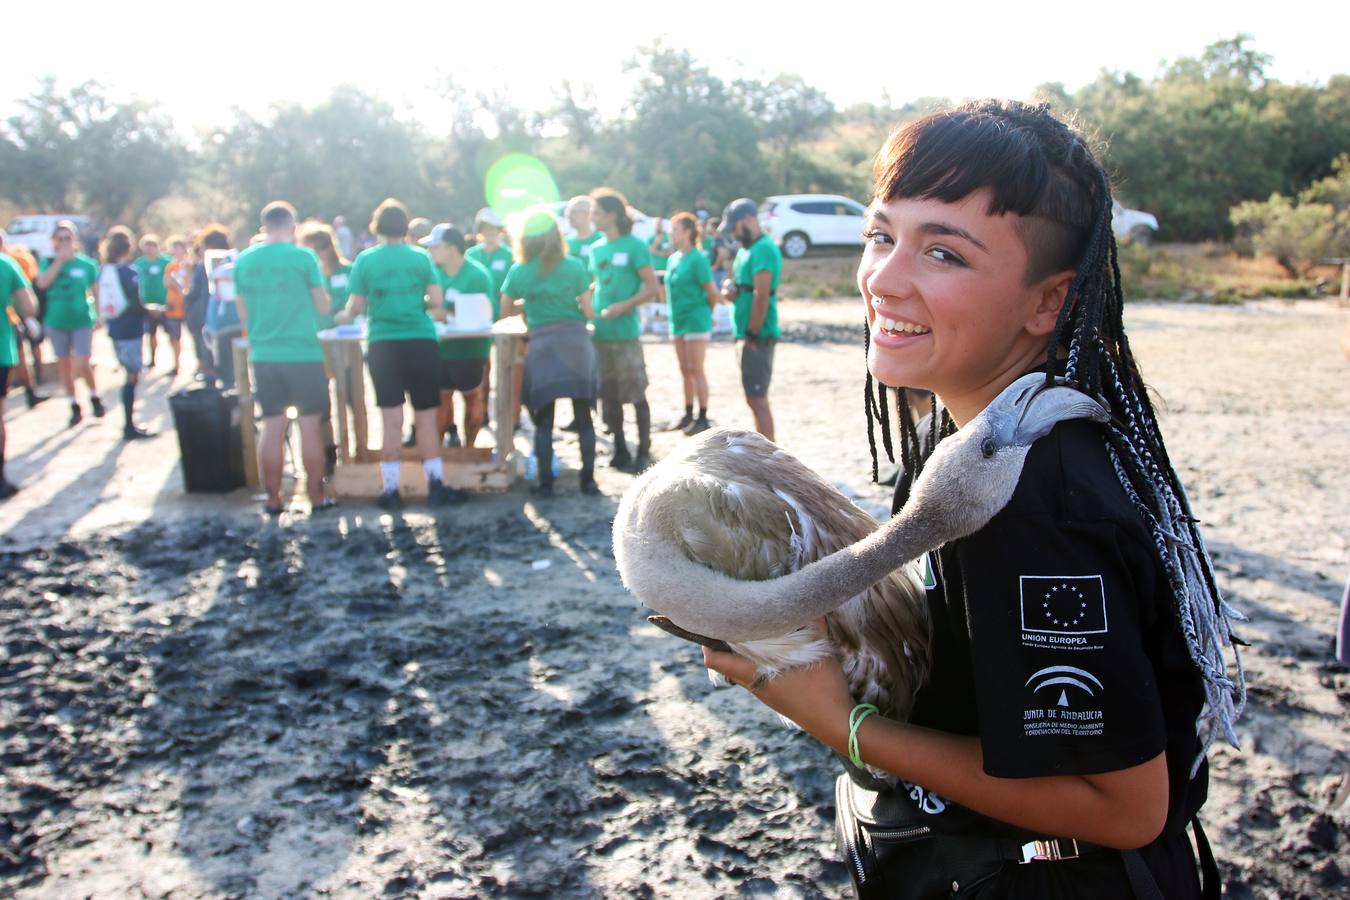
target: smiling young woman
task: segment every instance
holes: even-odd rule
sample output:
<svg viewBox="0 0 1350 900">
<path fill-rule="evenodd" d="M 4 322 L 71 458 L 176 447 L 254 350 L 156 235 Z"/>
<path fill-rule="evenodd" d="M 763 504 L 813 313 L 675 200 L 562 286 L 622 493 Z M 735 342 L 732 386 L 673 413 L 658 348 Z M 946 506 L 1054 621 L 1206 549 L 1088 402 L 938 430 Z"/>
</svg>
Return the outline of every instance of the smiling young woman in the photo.
<svg viewBox="0 0 1350 900">
<path fill-rule="evenodd" d="M 892 509 L 898 512 L 935 444 L 983 410 L 1000 391 L 1030 371 L 1056 377 L 1097 399 L 1112 413 L 1110 422 L 1065 421 L 1031 447 L 1013 498 L 984 528 L 929 555 L 927 589 L 933 648 L 929 680 L 917 690 L 909 722 L 890 721 L 856 707 L 834 660 L 756 683 L 754 665 L 732 653 L 705 651 L 706 662 L 851 761 L 837 789 L 840 841 L 861 896 L 1183 898 L 1218 895 L 1217 873 L 1196 816 L 1207 792 L 1206 749 L 1217 735 L 1230 739 L 1245 696 L 1240 678 L 1229 677 L 1224 650 L 1234 639 L 1201 536 L 1163 442 L 1124 331 L 1108 179 L 1080 136 L 1042 107 L 990 101 L 943 112 L 899 127 L 879 153 L 859 280 L 867 320 L 866 404 L 875 465 L 874 417 L 890 453 L 889 409 L 901 417 L 901 472 Z M 934 392 L 928 426 L 914 423 L 906 387 Z M 895 776 L 887 790 L 863 766 Z"/>
</svg>

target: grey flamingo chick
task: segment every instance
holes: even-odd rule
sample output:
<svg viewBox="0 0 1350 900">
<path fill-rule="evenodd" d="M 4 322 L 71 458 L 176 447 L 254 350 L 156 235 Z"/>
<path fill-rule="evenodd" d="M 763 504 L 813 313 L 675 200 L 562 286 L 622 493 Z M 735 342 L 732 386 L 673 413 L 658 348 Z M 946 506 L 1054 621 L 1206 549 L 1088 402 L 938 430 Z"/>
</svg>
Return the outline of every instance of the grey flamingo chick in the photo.
<svg viewBox="0 0 1350 900">
<path fill-rule="evenodd" d="M 944 544 L 977 531 L 1010 501 L 1031 444 L 1062 420 L 1107 417 L 1099 403 L 1070 387 L 1047 384 L 1046 375 L 1031 374 L 1018 379 L 959 431 L 939 444 L 914 485 L 903 509 L 881 526 L 798 460 L 756 434 L 719 429 L 702 434 L 646 472 L 622 498 L 614 524 L 614 551 L 623 583 L 658 616 L 652 621 L 689 639 L 716 638 L 752 660 L 766 677 L 838 653 L 855 699 L 876 704 L 885 714 L 904 717 L 927 671 L 929 636 L 925 599 L 909 563 Z M 811 625 L 824 615 L 830 641 L 817 640 Z"/>
</svg>

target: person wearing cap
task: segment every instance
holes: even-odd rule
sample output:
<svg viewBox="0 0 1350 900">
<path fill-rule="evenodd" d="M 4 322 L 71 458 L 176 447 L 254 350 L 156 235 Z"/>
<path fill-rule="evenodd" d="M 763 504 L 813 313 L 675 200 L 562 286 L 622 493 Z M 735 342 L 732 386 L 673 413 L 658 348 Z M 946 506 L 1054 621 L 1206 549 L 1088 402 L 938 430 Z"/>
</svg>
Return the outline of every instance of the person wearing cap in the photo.
<svg viewBox="0 0 1350 900">
<path fill-rule="evenodd" d="M 580 258 L 584 263 L 589 264 L 589 256 L 592 245 L 603 238 L 603 234 L 595 228 L 592 218 L 592 202 L 590 197 L 586 195 L 572 197 L 566 206 L 565 213 L 568 223 L 574 230 L 574 235 L 567 240 L 570 255 Z"/>
<path fill-rule="evenodd" d="M 504 226 L 501 218 L 490 206 L 479 210 L 475 217 L 474 227 L 477 242 L 466 251 L 466 256 L 486 268 L 492 276 L 498 295 L 513 261 L 512 249 L 503 242 Z"/>
<path fill-rule="evenodd" d="M 351 271 L 347 309 L 337 317 L 338 324 L 346 324 L 369 309 L 367 363 L 382 417 L 381 475 L 383 487 L 378 503 L 383 509 L 395 509 L 403 505 L 399 493 L 403 404 L 406 396 L 412 403 L 417 431 L 416 445 L 428 482 L 428 500 L 433 506 L 461 502 L 468 495 L 443 483 L 443 465 L 436 430 L 436 414 L 440 404 L 440 366 L 434 319 L 444 320 L 443 294 L 430 256 L 423 248 L 407 244 L 409 218 L 405 206 L 392 197 L 382 202 L 373 213 L 370 229 L 380 238 L 377 245 L 358 254 Z"/>
<path fill-rule="evenodd" d="M 313 512 L 329 508 L 335 504 L 324 496 L 324 448 L 319 417 L 329 412 L 329 394 L 317 317 L 329 313 L 330 301 L 317 257 L 310 249 L 296 245 L 296 211 L 289 203 L 274 200 L 261 211 L 264 241 L 242 251 L 234 265 L 235 301 L 247 329 L 254 374 L 254 391 L 263 416 L 262 438 L 257 452 L 266 496 L 265 513 L 276 517 L 284 511 L 281 496 L 288 408 L 296 407 L 307 490 Z"/>
<path fill-rule="evenodd" d="M 661 289 L 655 276 L 647 243 L 631 234 L 632 222 L 625 197 L 614 190 L 602 188 L 592 192 L 594 222 L 606 239 L 593 245 L 590 256 L 590 267 L 595 285 L 595 324 L 593 336 L 599 360 L 601 412 L 603 420 L 613 435 L 614 449 L 611 466 L 630 471 L 640 471 L 650 463 L 651 415 L 645 392 L 648 381 L 640 339 L 641 323 L 638 309 L 642 303 L 659 298 Z M 637 458 L 630 457 L 624 435 L 623 404 L 634 405 L 638 428 Z"/>
<path fill-rule="evenodd" d="M 746 399 L 755 419 L 756 430 L 770 440 L 774 440 L 774 425 L 767 395 L 772 375 L 774 347 L 780 335 L 777 306 L 777 295 L 782 265 L 781 252 L 771 238 L 762 230 L 754 201 L 742 197 L 727 205 L 722 217 L 722 232 L 734 237 L 740 244 L 732 266 L 732 277 L 723 283 L 723 297 L 734 304 L 733 330 L 739 345 L 741 376 Z"/>
<path fill-rule="evenodd" d="M 440 341 L 441 377 L 437 435 L 456 435 L 454 419 L 454 393 L 459 391 L 464 401 L 463 446 L 473 447 L 483 420 L 487 394 L 485 372 L 493 342 L 491 338 L 453 338 Z M 435 226 L 429 235 L 419 243 L 427 249 L 436 265 L 436 276 L 443 290 L 445 309 L 453 314 L 459 301 L 468 302 L 469 298 L 485 297 L 489 302 L 493 322 L 500 317 L 498 294 L 490 272 L 480 264 L 466 256 L 467 242 L 464 234 L 452 224 L 442 223 Z M 459 440 L 452 440 L 453 447 Z"/>
</svg>

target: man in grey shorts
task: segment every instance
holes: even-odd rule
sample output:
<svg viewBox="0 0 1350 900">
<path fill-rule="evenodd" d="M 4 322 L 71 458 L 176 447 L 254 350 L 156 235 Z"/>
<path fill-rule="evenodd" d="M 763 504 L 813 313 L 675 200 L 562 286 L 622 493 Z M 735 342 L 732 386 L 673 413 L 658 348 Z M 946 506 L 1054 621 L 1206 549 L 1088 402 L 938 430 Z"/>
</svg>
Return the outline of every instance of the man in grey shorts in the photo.
<svg viewBox="0 0 1350 900">
<path fill-rule="evenodd" d="M 761 229 L 754 201 L 742 197 L 728 205 L 724 211 L 721 229 L 723 234 L 732 236 L 741 243 L 733 264 L 733 275 L 722 285 L 723 296 L 734 305 L 733 327 L 739 350 L 743 390 L 755 419 L 756 430 L 769 439 L 774 440 L 774 423 L 767 396 L 772 376 L 774 348 L 780 336 L 777 305 L 782 263 L 781 252 L 772 239 Z"/>
</svg>

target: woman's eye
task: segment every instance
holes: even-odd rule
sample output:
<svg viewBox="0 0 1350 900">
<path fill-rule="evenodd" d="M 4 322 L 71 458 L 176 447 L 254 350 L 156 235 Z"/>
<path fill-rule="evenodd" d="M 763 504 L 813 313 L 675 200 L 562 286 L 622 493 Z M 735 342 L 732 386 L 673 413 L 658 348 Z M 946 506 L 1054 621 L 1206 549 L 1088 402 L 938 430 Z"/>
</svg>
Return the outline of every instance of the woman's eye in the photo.
<svg viewBox="0 0 1350 900">
<path fill-rule="evenodd" d="M 890 237 L 883 232 L 873 229 L 862 232 L 862 236 L 865 242 L 872 244 L 887 244 L 891 243 Z"/>
<path fill-rule="evenodd" d="M 931 256 L 941 262 L 964 267 L 966 264 L 964 260 L 956 254 L 946 248 L 940 247 L 933 247 L 928 251 Z"/>
</svg>

